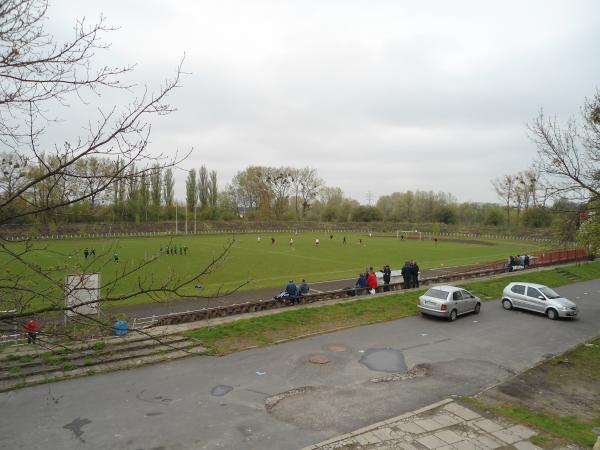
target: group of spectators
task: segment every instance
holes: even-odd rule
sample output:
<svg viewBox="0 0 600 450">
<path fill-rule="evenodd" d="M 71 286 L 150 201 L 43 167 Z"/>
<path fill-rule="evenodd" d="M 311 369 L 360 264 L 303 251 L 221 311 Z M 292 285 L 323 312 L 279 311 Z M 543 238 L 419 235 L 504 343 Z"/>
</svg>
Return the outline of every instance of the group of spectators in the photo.
<svg viewBox="0 0 600 450">
<path fill-rule="evenodd" d="M 299 303 L 299 300 L 302 295 L 307 295 L 311 289 L 305 279 L 302 279 L 300 284 L 296 285 L 293 280 L 289 280 L 284 291 L 277 296 L 274 297 L 279 300 L 285 300 L 289 299 L 292 303 L 297 302 Z"/>
<path fill-rule="evenodd" d="M 404 281 L 403 286 L 404 289 L 417 288 L 419 287 L 419 274 L 420 268 L 415 260 L 407 260 L 401 270 L 401 273 Z"/>
<path fill-rule="evenodd" d="M 519 255 L 517 256 L 509 256 L 508 261 L 508 268 L 507 266 L 509 272 L 516 270 L 520 270 L 524 269 L 528 267 L 530 263 L 530 259 L 529 255 Z"/>
<path fill-rule="evenodd" d="M 361 295 L 365 293 L 365 291 L 374 294 L 378 286 L 378 282 L 377 277 L 372 266 L 366 272 L 360 273 L 355 285 L 354 291 L 355 295 Z"/>
<path fill-rule="evenodd" d="M 354 295 L 361 295 L 368 292 L 369 293 L 374 294 L 378 286 L 378 280 L 372 266 L 366 272 L 360 273 L 354 288 Z M 403 285 L 404 289 L 417 288 L 419 287 L 419 266 L 415 260 L 410 260 L 405 263 L 401 270 L 401 273 L 404 281 Z M 383 281 L 384 291 L 388 291 L 392 273 L 389 265 L 385 265 L 381 270 L 383 277 Z"/>
<path fill-rule="evenodd" d="M 164 253 L 164 254 L 171 255 L 187 255 L 187 251 L 188 249 L 187 245 L 180 245 L 168 244 L 170 245 L 163 246 L 161 245 L 159 250 L 161 255 Z"/>
</svg>

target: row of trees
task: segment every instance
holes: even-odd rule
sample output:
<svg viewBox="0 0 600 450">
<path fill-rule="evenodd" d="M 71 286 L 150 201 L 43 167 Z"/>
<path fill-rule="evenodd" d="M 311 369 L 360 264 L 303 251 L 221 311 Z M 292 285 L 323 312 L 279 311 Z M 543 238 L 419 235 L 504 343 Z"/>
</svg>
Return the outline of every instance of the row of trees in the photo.
<svg viewBox="0 0 600 450">
<path fill-rule="evenodd" d="M 498 226 L 523 225 L 529 227 L 546 227 L 552 220 L 539 175 L 533 170 L 496 179 L 492 183 L 506 208 L 503 214 L 499 205 L 488 203 L 458 203 L 451 193 L 420 191 L 397 192 L 379 197 L 375 206 L 361 205 L 355 200 L 346 197 L 340 188 L 326 186 L 314 168 L 304 168 L 252 166 L 240 171 L 223 191 L 219 192 L 217 173 L 202 166 L 197 170 L 189 170 L 185 183 L 186 199 L 187 217 L 192 214 L 200 220 L 240 218 L 266 220 L 304 220 L 334 222 L 359 222 L 382 221 L 420 224 L 427 223 Z M 136 164 L 129 164 L 125 170 L 120 159 L 93 157 L 77 161 L 74 170 L 81 175 L 70 179 L 57 174 L 46 177 L 21 195 L 18 200 L 2 210 L 1 215 L 13 217 L 13 222 L 34 219 L 40 222 L 92 222 L 96 221 L 141 223 L 172 219 L 175 215 L 175 182 L 173 169 L 155 164 L 149 168 L 138 168 Z M 42 155 L 36 162 L 18 158 L 5 153 L 2 157 L 3 171 L 0 175 L 0 184 L 7 196 L 22 186 L 33 182 L 48 169 L 60 163 L 56 157 Z M 32 205 L 47 205 L 45 210 L 31 216 Z M 70 202 L 71 197 L 81 201 Z"/>
<path fill-rule="evenodd" d="M 213 170 L 209 172 L 203 164 L 196 175 L 196 169 L 191 169 L 188 173 L 186 181 L 186 207 L 189 212 L 195 211 L 198 206 L 203 213 L 210 209 L 213 214 L 213 219 L 218 203 L 218 190 L 217 173 Z"/>
</svg>

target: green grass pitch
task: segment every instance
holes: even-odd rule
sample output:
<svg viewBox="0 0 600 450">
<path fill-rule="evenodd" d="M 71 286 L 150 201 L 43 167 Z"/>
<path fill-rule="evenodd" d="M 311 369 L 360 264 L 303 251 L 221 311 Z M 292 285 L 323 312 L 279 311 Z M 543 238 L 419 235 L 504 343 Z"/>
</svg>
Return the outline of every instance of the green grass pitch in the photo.
<svg viewBox="0 0 600 450">
<path fill-rule="evenodd" d="M 33 242 L 33 250 L 24 256 L 25 261 L 53 270 L 49 275 L 56 282 L 55 295 L 60 291 L 65 274 L 101 271 L 103 286 L 109 286 L 114 277 L 159 254 L 158 259 L 150 263 L 142 269 L 124 277 L 115 288 L 111 295 L 131 293 L 140 282 L 145 285 L 157 284 L 171 277 L 184 279 L 198 273 L 221 251 L 228 240 L 234 238 L 236 243 L 219 269 L 200 280 L 203 289 L 196 289 L 193 283 L 183 289 L 183 293 L 204 295 L 232 289 L 247 281 L 244 289 L 272 287 L 275 294 L 290 279 L 297 281 L 305 277 L 309 283 L 320 281 L 353 278 L 372 265 L 376 270 L 388 263 L 393 270 L 400 268 L 407 259 L 416 259 L 422 269 L 457 266 L 502 259 L 511 254 L 532 253 L 542 249 L 541 244 L 521 241 L 490 241 L 493 245 L 457 242 L 406 240 L 356 233 L 334 233 L 331 240 L 328 233 L 303 232 L 296 235 L 290 233 L 225 235 L 227 234 L 121 238 L 109 239 L 76 239 Z M 16 277 L 23 273 L 27 282 L 38 287 L 50 286 L 49 280 L 29 276 L 21 263 L 0 258 L 0 270 Z M 177 255 L 160 254 L 160 248 L 170 244 L 178 248 Z M 85 259 L 83 253 L 84 247 L 96 249 L 96 256 Z M 147 296 L 128 299 L 126 305 L 148 301 Z M 187 245 L 187 255 L 180 255 L 178 249 Z M 11 244 L 13 250 L 23 249 L 23 244 Z M 113 261 L 115 252 L 119 257 L 119 263 Z M 315 245 L 315 238 L 320 239 L 320 245 Z M 293 245 L 289 244 L 290 237 L 294 239 Z M 272 236 L 277 242 L 271 243 Z M 347 243 L 343 243 L 344 235 Z"/>
</svg>

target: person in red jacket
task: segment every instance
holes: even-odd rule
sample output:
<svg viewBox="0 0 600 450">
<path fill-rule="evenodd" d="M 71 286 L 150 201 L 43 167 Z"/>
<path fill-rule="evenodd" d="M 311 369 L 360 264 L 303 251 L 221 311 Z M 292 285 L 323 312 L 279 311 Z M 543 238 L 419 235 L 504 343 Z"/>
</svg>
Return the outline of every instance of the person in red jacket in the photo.
<svg viewBox="0 0 600 450">
<path fill-rule="evenodd" d="M 372 266 L 369 270 L 369 273 L 367 279 L 367 287 L 371 293 L 375 293 L 370 289 L 376 289 L 378 285 L 377 278 L 374 272 Z"/>
<path fill-rule="evenodd" d="M 40 327 L 38 323 L 35 319 L 31 319 L 25 324 L 24 329 L 27 334 L 28 340 L 28 344 L 35 344 L 38 331 L 39 331 Z"/>
</svg>

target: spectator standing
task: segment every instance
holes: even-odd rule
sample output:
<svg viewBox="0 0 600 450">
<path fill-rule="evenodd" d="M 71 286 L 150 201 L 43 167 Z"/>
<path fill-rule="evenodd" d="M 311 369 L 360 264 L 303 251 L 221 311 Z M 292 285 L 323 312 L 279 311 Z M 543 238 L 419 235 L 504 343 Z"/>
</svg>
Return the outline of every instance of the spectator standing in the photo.
<svg viewBox="0 0 600 450">
<path fill-rule="evenodd" d="M 25 324 L 24 329 L 27 335 L 28 343 L 29 344 L 35 344 L 36 342 L 37 335 L 39 331 L 40 327 L 38 323 L 35 319 L 31 319 Z"/>
<path fill-rule="evenodd" d="M 84 254 L 84 258 L 87 259 L 89 255 L 89 249 L 86 247 L 83 252 Z"/>
<path fill-rule="evenodd" d="M 382 269 L 383 275 L 384 287 L 384 291 L 389 291 L 389 285 L 391 281 L 391 270 L 389 265 L 387 265 Z"/>
<path fill-rule="evenodd" d="M 416 288 L 420 287 L 419 286 L 419 279 L 420 269 L 416 261 L 414 260 L 412 261 L 413 281 L 412 286 Z"/>
<path fill-rule="evenodd" d="M 406 261 L 403 267 L 402 266 L 401 272 L 403 279 L 403 285 L 404 289 L 408 289 L 411 288 L 411 269 L 410 262 Z"/>
<path fill-rule="evenodd" d="M 370 268 L 369 273 L 367 277 L 367 288 L 369 289 L 370 293 L 374 294 L 376 289 L 378 286 L 377 278 L 372 268 Z"/>
</svg>

